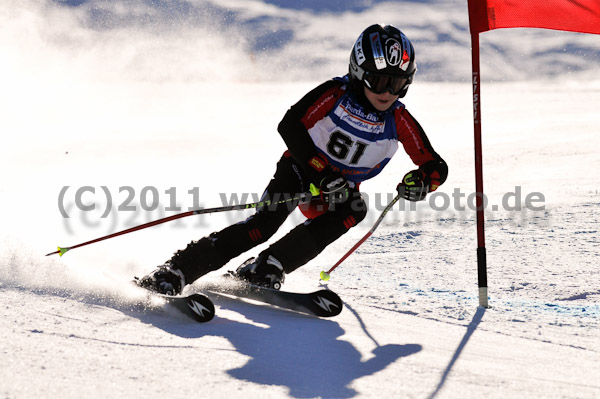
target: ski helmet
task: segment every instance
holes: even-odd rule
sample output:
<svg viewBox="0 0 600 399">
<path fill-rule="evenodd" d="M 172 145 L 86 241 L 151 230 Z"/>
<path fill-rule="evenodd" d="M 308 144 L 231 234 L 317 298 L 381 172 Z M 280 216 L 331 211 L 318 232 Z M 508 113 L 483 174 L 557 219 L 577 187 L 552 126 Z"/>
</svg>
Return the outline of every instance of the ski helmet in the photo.
<svg viewBox="0 0 600 399">
<path fill-rule="evenodd" d="M 349 68 L 350 79 L 357 88 L 363 85 L 378 94 L 388 91 L 400 97 L 404 97 L 417 69 L 415 61 L 415 52 L 413 46 L 407 37 L 398 29 L 390 25 L 382 26 L 375 23 L 362 32 L 353 46 L 350 57 Z"/>
</svg>

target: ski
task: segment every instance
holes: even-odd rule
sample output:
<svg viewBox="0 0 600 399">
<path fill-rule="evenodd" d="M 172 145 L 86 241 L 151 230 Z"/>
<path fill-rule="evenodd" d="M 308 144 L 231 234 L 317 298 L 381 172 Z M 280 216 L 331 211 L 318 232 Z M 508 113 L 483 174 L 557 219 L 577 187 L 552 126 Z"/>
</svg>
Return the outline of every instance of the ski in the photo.
<svg viewBox="0 0 600 399">
<path fill-rule="evenodd" d="M 192 293 L 192 294 L 180 296 L 174 296 L 159 294 L 155 294 L 162 298 L 168 303 L 172 305 L 180 311 L 194 320 L 200 322 L 207 322 L 213 319 L 215 314 L 215 310 L 213 302 L 206 296 L 200 293 Z"/>
<path fill-rule="evenodd" d="M 163 299 L 167 303 L 171 305 L 185 315 L 198 322 L 207 322 L 213 319 L 215 314 L 215 308 L 212 300 L 205 295 L 200 293 L 193 293 L 185 295 L 166 295 L 152 291 L 138 285 L 136 280 L 134 282 L 137 286 L 145 290 L 151 296 Z"/>
<path fill-rule="evenodd" d="M 226 276 L 226 282 L 211 284 L 200 287 L 201 290 L 209 294 L 226 295 L 236 297 L 242 299 L 248 299 L 257 301 L 278 307 L 283 309 L 320 317 L 332 317 L 337 315 L 343 310 L 343 302 L 337 294 L 327 289 L 323 289 L 307 293 L 299 293 L 272 289 L 251 284 L 233 277 Z"/>
</svg>

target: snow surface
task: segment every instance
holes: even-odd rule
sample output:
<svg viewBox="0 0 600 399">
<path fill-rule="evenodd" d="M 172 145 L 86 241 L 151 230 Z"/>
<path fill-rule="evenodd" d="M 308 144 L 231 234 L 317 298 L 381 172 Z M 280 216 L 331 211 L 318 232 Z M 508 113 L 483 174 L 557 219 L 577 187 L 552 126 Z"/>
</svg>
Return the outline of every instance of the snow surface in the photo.
<svg viewBox="0 0 600 399">
<path fill-rule="evenodd" d="M 600 398 L 599 284 L 599 124 L 600 82 L 598 76 L 600 37 L 542 30 L 504 30 L 482 34 L 484 162 L 485 189 L 490 205 L 486 214 L 490 308 L 478 308 L 475 221 L 467 202 L 474 186 L 469 40 L 465 1 L 435 0 L 416 2 L 348 1 L 340 2 L 243 0 L 197 1 L 4 0 L 0 6 L 1 213 L 0 294 L 0 398 L 102 398 L 106 397 L 175 398 L 289 397 L 510 398 Z M 329 77 L 344 74 L 350 45 L 365 26 L 379 21 L 399 25 L 416 45 L 420 70 L 405 102 L 427 131 L 434 146 L 450 165 L 450 177 L 437 196 L 413 209 L 402 201 L 367 242 L 334 272 L 328 286 L 342 296 L 347 308 L 334 319 L 317 319 L 235 300 L 217 300 L 217 317 L 210 323 L 199 325 L 159 303 L 151 303 L 127 281 L 154 268 L 186 243 L 248 216 L 248 211 L 187 218 L 74 250 L 63 257 L 44 257 L 58 245 L 72 245 L 178 212 L 167 207 L 219 206 L 245 194 L 258 195 L 267 183 L 284 148 L 275 128 L 286 109 L 308 90 Z M 361 186 L 372 202 L 368 218 L 303 268 L 288 276 L 285 289 L 303 291 L 317 289 L 319 272 L 330 267 L 372 226 L 400 178 L 413 164 L 400 153 L 379 177 Z M 96 204 L 94 211 L 81 211 L 75 202 L 77 188 L 95 188 L 82 194 L 80 206 Z M 304 219 L 294 212 L 274 240 Z M 229 269 L 258 252 L 261 247 L 230 262 Z M 540 200 L 535 211 L 526 207 L 529 194 Z M 103 218 L 108 200 L 102 186 L 112 195 L 112 208 Z M 151 207 L 155 187 L 159 205 Z M 118 210 L 118 205 L 134 207 L 134 211 Z"/>
</svg>

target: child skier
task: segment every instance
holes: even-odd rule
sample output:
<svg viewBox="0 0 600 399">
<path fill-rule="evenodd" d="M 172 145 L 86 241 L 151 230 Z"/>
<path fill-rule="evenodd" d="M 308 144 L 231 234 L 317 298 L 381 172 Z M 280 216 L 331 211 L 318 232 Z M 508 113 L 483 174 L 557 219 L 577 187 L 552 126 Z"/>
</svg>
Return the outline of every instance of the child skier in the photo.
<svg viewBox="0 0 600 399">
<path fill-rule="evenodd" d="M 262 196 L 275 202 L 283 198 L 294 198 L 300 193 L 312 193 L 311 201 L 300 204 L 300 209 L 308 219 L 262 252 L 239 267 L 237 272 L 240 277 L 253 283 L 279 289 L 286 275 L 314 258 L 330 244 L 365 218 L 367 207 L 359 191 L 360 183 L 379 174 L 396 152 L 399 142 L 418 168 L 407 173 L 396 188 L 405 199 L 412 201 L 423 200 L 428 192 L 435 191 L 446 179 L 449 167 L 433 149 L 422 128 L 398 99 L 405 96 L 417 69 L 414 48 L 406 36 L 394 26 L 371 25 L 359 36 L 351 51 L 348 75 L 328 81 L 315 88 L 289 109 L 277 128 L 288 148 L 279 161 L 274 175 Z M 185 249 L 177 251 L 167 262 L 140 280 L 140 285 L 161 293 L 179 294 L 183 288 L 205 274 L 223 267 L 231 259 L 266 241 L 275 233 L 300 201 L 262 207 L 249 218 L 187 245 Z"/>
</svg>

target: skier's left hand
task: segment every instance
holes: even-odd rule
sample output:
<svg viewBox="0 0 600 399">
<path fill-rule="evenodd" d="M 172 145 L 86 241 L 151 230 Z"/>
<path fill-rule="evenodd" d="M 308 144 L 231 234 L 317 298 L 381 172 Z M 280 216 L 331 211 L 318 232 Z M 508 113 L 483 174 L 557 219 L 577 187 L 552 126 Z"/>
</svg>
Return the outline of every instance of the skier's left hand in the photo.
<svg viewBox="0 0 600 399">
<path fill-rule="evenodd" d="M 424 200 L 427 194 L 430 190 L 430 180 L 421 169 L 411 171 L 406 174 L 396 188 L 399 194 L 405 199 L 411 201 L 419 201 Z"/>
</svg>

